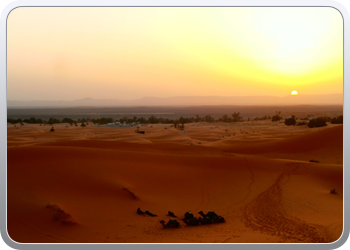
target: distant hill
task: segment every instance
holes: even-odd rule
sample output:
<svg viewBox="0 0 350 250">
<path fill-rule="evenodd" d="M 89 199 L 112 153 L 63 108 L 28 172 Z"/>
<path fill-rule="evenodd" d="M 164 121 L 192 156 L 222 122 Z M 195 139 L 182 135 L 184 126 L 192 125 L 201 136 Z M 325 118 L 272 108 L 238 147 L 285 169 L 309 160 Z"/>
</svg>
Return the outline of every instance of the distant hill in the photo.
<svg viewBox="0 0 350 250">
<path fill-rule="evenodd" d="M 209 105 L 306 105 L 343 105 L 343 94 L 328 94 L 326 95 L 303 95 L 278 97 L 272 96 L 181 96 L 164 98 L 152 97 L 146 97 L 139 99 L 131 100 L 109 99 L 100 99 L 86 98 L 69 101 L 59 101 L 37 100 L 25 101 L 7 100 L 7 108 L 42 107 L 104 107 L 127 106 L 186 106 Z"/>
</svg>

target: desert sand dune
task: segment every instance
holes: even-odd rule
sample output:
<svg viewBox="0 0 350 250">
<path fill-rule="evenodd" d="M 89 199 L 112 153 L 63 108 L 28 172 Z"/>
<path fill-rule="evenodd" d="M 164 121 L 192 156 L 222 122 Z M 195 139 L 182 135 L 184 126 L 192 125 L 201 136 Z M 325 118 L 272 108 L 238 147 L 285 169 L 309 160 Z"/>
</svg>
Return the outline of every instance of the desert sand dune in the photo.
<svg viewBox="0 0 350 250">
<path fill-rule="evenodd" d="M 214 143 L 210 145 L 228 152 L 243 154 L 265 154 L 269 156 L 293 159 L 308 160 L 313 159 L 314 156 L 319 157 L 321 161 L 325 160 L 329 163 L 342 163 L 343 153 L 342 149 L 343 147 L 342 139 L 343 133 L 343 126 L 336 126 L 325 129 L 312 131 L 305 134 L 300 134 L 290 137 L 290 136 L 283 138 L 272 140 L 252 140 L 227 140 Z"/>
<path fill-rule="evenodd" d="M 185 126 L 186 134 L 168 125 L 159 124 L 140 128 L 145 134 L 135 133 L 135 128 L 90 127 L 85 128 L 55 125 L 55 132 L 49 132 L 50 127 L 26 124 L 18 128 L 8 125 L 8 148 L 7 152 L 8 192 L 7 219 L 8 233 L 15 242 L 106 242 L 203 243 L 272 242 L 331 242 L 337 240 L 342 234 L 343 204 L 342 125 L 332 126 L 312 130 L 305 127 L 290 127 L 263 122 L 239 124 L 189 124 Z M 197 217 L 199 211 L 215 211 L 226 219 L 225 223 L 188 227 L 180 219 L 189 209 Z M 169 221 L 168 211 L 175 212 L 182 228 L 163 229 L 159 220 Z M 135 213 L 138 207 L 158 215 L 154 217 Z M 320 161 L 319 163 L 309 162 L 310 157 Z M 334 187 L 338 194 L 329 194 Z"/>
</svg>

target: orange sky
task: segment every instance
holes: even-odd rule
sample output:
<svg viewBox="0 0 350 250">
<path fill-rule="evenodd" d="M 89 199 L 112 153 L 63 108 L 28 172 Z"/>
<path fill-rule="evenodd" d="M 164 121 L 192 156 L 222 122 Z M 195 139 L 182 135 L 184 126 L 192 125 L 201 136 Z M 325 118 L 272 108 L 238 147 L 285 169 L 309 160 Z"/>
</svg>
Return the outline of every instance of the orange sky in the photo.
<svg viewBox="0 0 350 250">
<path fill-rule="evenodd" d="M 25 8 L 14 9 L 9 15 L 7 25 L 7 100 L 72 100 L 87 97 L 97 98 L 134 99 L 145 97 L 198 96 L 218 95 L 223 96 L 241 96 L 264 95 L 284 96 L 290 94 L 292 90 L 296 90 L 301 94 L 326 94 L 343 92 L 343 21 L 341 15 L 336 9 L 325 7 L 253 7 L 218 7 L 214 8 L 204 7 L 150 7 L 146 8 L 126 7 L 103 8 L 81 7 L 59 7 L 53 8 L 35 7 Z"/>
</svg>

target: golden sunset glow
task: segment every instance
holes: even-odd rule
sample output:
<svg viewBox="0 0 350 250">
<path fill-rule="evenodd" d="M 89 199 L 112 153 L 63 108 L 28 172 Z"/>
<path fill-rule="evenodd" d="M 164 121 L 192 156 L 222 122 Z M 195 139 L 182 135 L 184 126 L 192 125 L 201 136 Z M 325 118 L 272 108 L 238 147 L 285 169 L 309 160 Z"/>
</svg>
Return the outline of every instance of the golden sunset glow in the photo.
<svg viewBox="0 0 350 250">
<path fill-rule="evenodd" d="M 8 99 L 15 100 L 49 99 L 56 100 L 69 100 L 87 97 L 102 98 L 134 99 L 148 96 L 162 97 L 179 96 L 244 96 L 263 95 L 284 96 L 293 86 L 305 94 L 343 93 L 343 24 L 341 15 L 335 8 L 321 7 L 268 8 L 250 7 L 205 7 L 179 7 L 175 8 L 163 7 L 116 7 L 112 8 L 62 7 L 58 8 L 40 7 L 21 7 L 12 11 L 8 18 L 7 35 L 7 79 Z"/>
<path fill-rule="evenodd" d="M 294 89 L 291 93 L 291 95 L 298 95 L 298 92 L 295 90 Z"/>
</svg>

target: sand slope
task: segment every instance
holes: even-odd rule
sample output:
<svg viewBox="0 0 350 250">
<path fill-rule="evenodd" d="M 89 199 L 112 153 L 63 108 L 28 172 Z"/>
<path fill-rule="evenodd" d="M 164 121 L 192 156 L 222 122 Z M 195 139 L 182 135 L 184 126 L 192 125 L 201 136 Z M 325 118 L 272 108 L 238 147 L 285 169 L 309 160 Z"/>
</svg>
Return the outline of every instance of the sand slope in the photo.
<svg viewBox="0 0 350 250">
<path fill-rule="evenodd" d="M 306 128 L 281 126 L 272 127 L 262 123 L 236 125 L 191 124 L 186 127 L 186 134 L 167 125 L 145 126 L 146 134 L 136 134 L 133 128 L 87 128 L 55 126 L 55 132 L 48 132 L 49 127 L 34 125 L 25 125 L 19 128 L 8 126 L 8 233 L 13 240 L 20 242 L 164 242 L 176 243 L 225 242 L 333 242 L 342 234 L 343 204 L 342 125 L 333 126 L 312 130 Z M 188 209 L 195 214 L 202 210 L 206 212 L 212 210 L 225 217 L 226 223 L 188 227 L 180 220 L 182 227 L 178 229 L 163 229 L 159 221 L 171 219 L 166 214 L 170 210 L 181 218 Z M 135 210 L 139 207 L 143 210 L 147 209 L 159 216 L 153 217 L 138 215 Z M 320 159 L 320 163 L 310 163 L 309 158 Z M 337 195 L 329 194 L 332 187 L 338 191 Z M 57 208 L 65 212 L 58 215 Z"/>
</svg>

